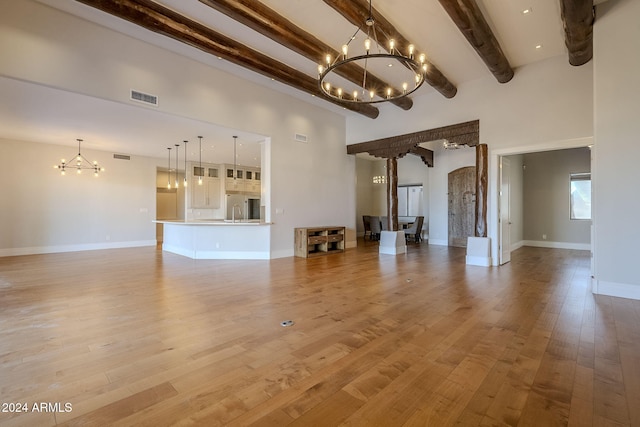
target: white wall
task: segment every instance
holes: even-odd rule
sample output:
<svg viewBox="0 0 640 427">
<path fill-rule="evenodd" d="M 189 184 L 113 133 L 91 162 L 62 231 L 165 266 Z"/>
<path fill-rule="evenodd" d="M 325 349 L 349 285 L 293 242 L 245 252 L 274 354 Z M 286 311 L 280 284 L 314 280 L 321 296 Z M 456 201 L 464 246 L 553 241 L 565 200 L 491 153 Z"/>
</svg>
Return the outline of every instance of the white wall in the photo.
<svg viewBox="0 0 640 427">
<path fill-rule="evenodd" d="M 523 184 L 524 206 L 524 220 L 523 237 L 527 245 L 587 250 L 591 249 L 591 220 L 571 220 L 570 215 L 570 178 L 572 173 L 589 173 L 591 169 L 591 151 L 587 148 L 575 148 L 577 149 L 547 151 L 536 153 L 529 153 L 524 155 L 524 177 Z"/>
<path fill-rule="evenodd" d="M 640 134 L 639 106 L 640 92 L 640 26 L 637 21 L 640 14 L 640 2 L 636 0 L 619 0 L 602 3 L 598 7 L 594 30 L 594 94 L 595 98 L 594 121 L 594 160 L 592 166 L 593 173 L 595 273 L 594 292 L 640 299 L 640 271 L 637 267 L 640 250 L 640 228 L 637 223 L 640 210 L 640 199 L 638 195 L 638 184 L 640 180 L 640 168 L 638 164 L 640 149 L 638 138 Z"/>
<path fill-rule="evenodd" d="M 82 150 L 82 154 L 91 161 L 95 160 L 107 170 L 96 179 L 91 171 L 85 171 L 79 176 L 72 171 L 63 176 L 53 168 L 63 158 L 68 159 L 78 152 L 70 147 L 19 141 L 0 140 L 0 156 L 4 161 L 0 173 L 0 182 L 6 183 L 0 195 L 0 256 L 116 247 L 156 245 L 155 226 L 152 222 L 156 213 L 156 159 L 133 156 L 129 161 L 115 159 L 108 153 L 98 151 Z"/>
<path fill-rule="evenodd" d="M 370 215 L 373 210 L 373 202 L 372 179 L 373 176 L 372 169 L 373 162 L 369 160 L 356 157 L 356 213 L 356 228 L 358 235 L 364 235 L 363 215 Z"/>
<path fill-rule="evenodd" d="M 270 151 L 264 155 L 270 174 L 263 183 L 270 189 L 270 217 L 272 221 L 271 251 L 273 257 L 293 255 L 293 228 L 297 226 L 326 225 L 343 225 L 347 227 L 347 245 L 355 245 L 355 161 L 345 150 L 345 118 L 296 99 L 151 45 L 31 1 L 11 2 L 0 17 L 0 75 L 32 83 L 130 105 L 128 97 L 131 88 L 158 95 L 161 99 L 159 111 L 269 136 Z M 154 177 L 148 184 L 150 193 L 155 191 L 155 164 L 147 164 L 141 173 Z M 52 222 L 52 226 L 67 228 L 72 224 L 65 216 Z M 33 244 L 17 236 L 8 247 L 23 247 Z M 294 133 L 307 134 L 309 143 L 294 142 Z M 24 200 L 20 209 L 32 209 L 36 201 Z M 166 149 L 159 147 L 158 158 L 164 159 Z M 126 228 L 133 228 L 129 217 L 124 216 Z M 6 228 L 14 225 L 3 221 L 0 227 Z M 130 185 L 148 185 L 138 181 Z M 112 179 L 114 175 L 105 176 L 105 181 Z M 12 163 L 20 160 L 11 156 Z M 56 241 L 51 245 L 63 244 Z"/>
</svg>

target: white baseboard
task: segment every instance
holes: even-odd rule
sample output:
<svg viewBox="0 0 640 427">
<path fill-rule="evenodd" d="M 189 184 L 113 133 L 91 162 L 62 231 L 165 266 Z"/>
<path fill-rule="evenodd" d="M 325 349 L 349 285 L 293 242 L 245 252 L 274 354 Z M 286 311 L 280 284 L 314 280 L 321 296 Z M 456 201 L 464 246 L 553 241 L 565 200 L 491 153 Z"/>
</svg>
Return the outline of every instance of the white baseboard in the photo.
<svg viewBox="0 0 640 427">
<path fill-rule="evenodd" d="M 523 240 L 521 246 L 541 247 L 546 248 L 564 249 L 581 250 L 591 250 L 591 243 L 577 243 L 563 242 L 543 241 Z"/>
<path fill-rule="evenodd" d="M 597 294 L 630 299 L 640 300 L 640 285 L 627 284 L 603 281 L 600 281 L 594 278 L 592 281 L 592 293 Z"/>
<path fill-rule="evenodd" d="M 271 259 L 283 258 L 287 257 L 291 257 L 295 256 L 294 250 L 293 248 L 291 249 L 282 250 L 276 251 L 271 251 Z"/>
<path fill-rule="evenodd" d="M 448 240 L 436 239 L 429 239 L 428 242 L 429 245 L 436 245 L 443 246 L 447 246 L 449 245 Z"/>
<path fill-rule="evenodd" d="M 162 249 L 164 251 L 194 259 L 219 259 L 250 260 L 266 260 L 270 259 L 268 252 L 252 251 L 208 251 L 204 250 L 196 251 L 174 246 L 163 244 Z"/>
<path fill-rule="evenodd" d="M 483 266 L 487 267 L 492 265 L 492 258 L 490 257 L 472 256 L 466 256 L 466 264 L 469 265 L 479 266 Z"/>
<path fill-rule="evenodd" d="M 120 242 L 97 243 L 85 244 L 63 245 L 35 247 L 13 248 L 0 249 L 0 257 L 28 255 L 55 253 L 73 252 L 94 250 L 113 249 L 128 248 L 137 247 L 156 246 L 157 243 L 155 239 L 153 240 L 132 241 Z"/>
<path fill-rule="evenodd" d="M 511 246 L 511 251 L 514 251 L 522 247 L 523 246 L 525 246 L 525 241 L 521 240 L 521 241 L 514 243 Z"/>
</svg>

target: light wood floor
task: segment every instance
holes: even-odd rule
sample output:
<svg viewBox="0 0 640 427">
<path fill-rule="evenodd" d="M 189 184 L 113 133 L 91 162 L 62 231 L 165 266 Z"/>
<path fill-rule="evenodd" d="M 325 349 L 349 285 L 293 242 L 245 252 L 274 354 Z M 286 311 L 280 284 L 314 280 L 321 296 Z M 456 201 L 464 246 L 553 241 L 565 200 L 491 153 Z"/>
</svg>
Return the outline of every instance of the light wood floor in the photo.
<svg viewBox="0 0 640 427">
<path fill-rule="evenodd" d="M 588 252 L 523 247 L 513 253 L 511 263 L 498 269 L 464 265 L 464 249 L 412 244 L 405 256 L 378 255 L 376 243 L 361 241 L 358 249 L 316 259 L 287 258 L 270 261 L 197 261 L 147 248 L 0 258 L 0 400 L 7 411 L 12 403 L 28 403 L 27 413 L 0 412 L 0 426 L 162 426 L 166 425 L 353 426 L 640 426 L 640 301 L 591 295 Z M 33 412 L 33 404 L 51 403 L 55 412 Z M 280 326 L 283 320 L 294 320 L 293 327 Z"/>
</svg>

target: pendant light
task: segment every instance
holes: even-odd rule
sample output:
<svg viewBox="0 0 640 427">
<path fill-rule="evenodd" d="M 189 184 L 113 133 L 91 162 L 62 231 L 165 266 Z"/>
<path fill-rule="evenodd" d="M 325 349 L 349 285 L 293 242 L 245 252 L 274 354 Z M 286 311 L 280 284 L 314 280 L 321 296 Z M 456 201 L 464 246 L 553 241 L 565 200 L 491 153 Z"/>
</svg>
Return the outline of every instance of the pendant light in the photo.
<svg viewBox="0 0 640 427">
<path fill-rule="evenodd" d="M 170 164 L 171 152 L 172 147 L 167 147 L 168 153 L 168 167 L 167 172 L 168 174 L 167 189 L 171 189 L 171 168 Z"/>
<path fill-rule="evenodd" d="M 188 185 L 187 174 L 187 147 L 188 141 L 186 140 L 184 140 L 185 154 L 184 164 L 185 168 L 184 167 L 185 172 L 183 184 L 183 185 L 185 189 Z"/>
<path fill-rule="evenodd" d="M 199 169 L 200 173 L 198 179 L 198 185 L 202 185 L 204 172 L 202 168 L 202 154 L 201 141 L 203 137 L 202 136 L 198 136 L 199 140 Z"/>
<path fill-rule="evenodd" d="M 175 144 L 176 150 L 176 159 L 175 178 L 175 187 L 176 189 L 179 188 L 178 173 L 178 161 L 179 151 L 178 149 L 180 145 L 179 144 Z"/>
<path fill-rule="evenodd" d="M 234 178 L 233 176 L 234 183 L 234 187 L 237 187 L 237 157 L 236 150 L 237 140 L 237 136 L 233 136 L 234 140 Z"/>
</svg>

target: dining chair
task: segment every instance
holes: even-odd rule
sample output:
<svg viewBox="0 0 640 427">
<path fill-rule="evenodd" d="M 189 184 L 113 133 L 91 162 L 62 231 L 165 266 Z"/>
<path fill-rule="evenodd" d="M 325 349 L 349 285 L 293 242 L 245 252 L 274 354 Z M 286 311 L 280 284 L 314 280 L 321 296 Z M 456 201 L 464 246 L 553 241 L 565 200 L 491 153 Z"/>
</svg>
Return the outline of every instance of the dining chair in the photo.
<svg viewBox="0 0 640 427">
<path fill-rule="evenodd" d="M 371 216 L 369 215 L 363 215 L 362 218 L 363 218 L 364 232 L 364 237 L 366 240 L 367 234 L 371 235 L 371 226 L 370 222 L 371 220 Z"/>
<path fill-rule="evenodd" d="M 411 226 L 404 230 L 406 242 L 412 239 L 415 243 L 419 243 L 422 239 L 422 228 L 424 220 L 424 216 L 417 216 L 415 220 Z"/>
<path fill-rule="evenodd" d="M 371 216 L 370 219 L 370 229 L 371 227 L 370 238 L 372 240 L 379 240 L 380 238 L 381 230 L 382 232 L 380 217 L 378 216 Z"/>
</svg>

